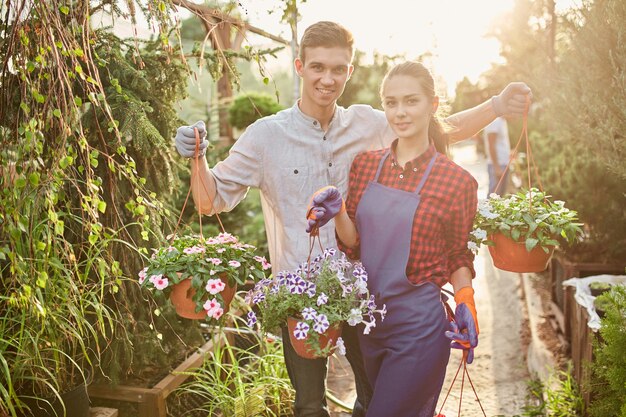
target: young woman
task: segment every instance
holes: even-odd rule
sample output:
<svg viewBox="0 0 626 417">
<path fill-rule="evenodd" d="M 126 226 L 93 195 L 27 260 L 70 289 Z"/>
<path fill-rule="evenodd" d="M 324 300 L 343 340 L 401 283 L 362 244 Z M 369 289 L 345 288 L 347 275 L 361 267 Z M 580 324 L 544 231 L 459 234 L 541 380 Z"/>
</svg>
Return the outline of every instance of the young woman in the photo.
<svg viewBox="0 0 626 417">
<path fill-rule="evenodd" d="M 466 245 L 477 206 L 477 183 L 471 175 L 446 157 L 447 139 L 435 115 L 439 103 L 431 73 L 419 62 L 406 62 L 393 67 L 385 77 L 380 92 L 386 117 L 397 137 L 389 148 L 358 154 L 351 166 L 348 197 L 344 206 L 339 191 L 332 187 L 319 190 L 314 196 L 309 210 L 311 222 L 334 215 L 339 246 L 349 257 L 361 259 L 369 275 L 368 285 L 378 304 L 386 304 L 388 316 L 367 335 L 359 334 L 367 374 L 374 391 L 367 413 L 367 417 L 433 417 L 450 353 L 450 339 L 456 340 L 451 346 L 468 349 L 468 362 L 472 361 L 473 349 L 477 344 L 478 327 L 473 297 L 472 280 L 474 276 L 473 255 Z M 457 306 L 451 332 L 442 300 L 441 286 L 448 282 L 453 285 Z"/>
</svg>

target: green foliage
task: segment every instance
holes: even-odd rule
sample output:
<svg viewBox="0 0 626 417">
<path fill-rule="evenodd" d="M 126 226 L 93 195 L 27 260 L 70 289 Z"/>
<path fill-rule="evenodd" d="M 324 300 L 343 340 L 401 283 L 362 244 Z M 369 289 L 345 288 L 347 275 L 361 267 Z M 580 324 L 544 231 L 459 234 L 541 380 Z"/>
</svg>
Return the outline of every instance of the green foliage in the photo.
<svg viewBox="0 0 626 417">
<path fill-rule="evenodd" d="M 224 416 L 245 417 L 265 416 L 269 417 L 288 416 L 292 415 L 291 406 L 294 395 L 287 373 L 282 352 L 282 344 L 276 340 L 270 340 L 255 333 L 246 333 L 253 346 L 246 349 L 230 343 L 223 332 L 215 334 L 213 340 L 216 347 L 211 355 L 208 355 L 200 368 L 183 373 L 190 376 L 190 380 L 179 387 L 174 393 L 179 396 L 194 395 L 202 398 L 202 406 L 198 408 L 209 415 L 215 415 L 219 412 Z M 237 333 L 242 330 L 234 329 Z"/>
<path fill-rule="evenodd" d="M 571 366 L 565 371 L 560 371 L 552 375 L 548 381 L 545 396 L 545 402 L 546 416 L 551 417 L 579 417 L 583 415 L 583 401 L 578 389 L 578 386 L 571 373 Z"/>
<path fill-rule="evenodd" d="M 626 411 L 626 355 L 626 287 L 621 285 L 613 285 L 611 290 L 597 297 L 602 302 L 605 314 L 601 321 L 600 338 L 594 338 L 594 359 L 592 363 L 591 390 L 593 398 L 588 410 L 589 414 L 593 417 L 626 417 Z"/>
<path fill-rule="evenodd" d="M 583 401 L 578 389 L 576 382 L 571 374 L 571 365 L 565 370 L 560 370 L 552 371 L 545 383 L 538 379 L 529 381 L 527 403 L 524 407 L 523 416 L 534 417 L 581 417 L 583 414 Z"/>
<path fill-rule="evenodd" d="M 103 30 L 91 31 L 88 16 L 105 5 L 99 2 L 84 2 L 56 8 L 49 2 L 25 0 L 6 3 L 11 12 L 2 12 L 0 95 L 0 303 L 0 387 L 0 412 L 16 416 L 16 396 L 23 392 L 43 396 L 61 391 L 80 378 L 80 372 L 87 367 L 96 367 L 95 373 L 127 373 L 131 363 L 143 363 L 133 356 L 132 341 L 138 348 L 151 335 L 149 313 L 135 279 L 129 279 L 141 266 L 140 246 L 148 246 L 152 237 L 160 235 L 166 208 L 155 192 L 175 190 L 177 177 L 171 154 L 171 134 L 179 123 L 173 105 L 185 93 L 186 75 L 180 62 L 166 50 L 167 36 L 150 43 L 126 43 Z M 169 2 L 148 0 L 137 2 L 138 7 L 163 30 L 168 24 Z M 130 18 L 135 19 L 135 2 L 128 2 Z M 115 14 L 116 6 L 107 1 Z"/>
<path fill-rule="evenodd" d="M 569 243 L 575 242 L 582 233 L 581 224 L 576 222 L 577 218 L 577 212 L 566 208 L 563 201 L 550 201 L 549 196 L 535 188 L 531 188 L 530 191 L 523 191 L 502 197 L 493 194 L 487 199 L 480 202 L 474 222 L 474 229 L 470 235 L 470 240 L 476 244 L 475 250 L 480 243 L 493 244 L 487 237 L 496 233 L 501 233 L 515 241 L 524 242 L 528 251 L 538 246 L 548 252 L 548 246 L 557 246 L 559 238 Z"/>
<path fill-rule="evenodd" d="M 540 136 L 535 157 L 544 172 L 544 184 L 557 197 L 565 200 L 578 210 L 581 219 L 586 225 L 586 244 L 573 247 L 566 253 L 581 260 L 612 262 L 626 258 L 626 168 L 623 162 L 626 158 L 626 118 L 623 113 L 626 106 L 626 28 L 622 23 L 626 17 L 626 3 L 618 0 L 583 2 L 583 8 L 572 17 L 571 30 L 568 34 L 569 45 L 558 62 L 558 78 L 547 86 L 544 93 L 550 97 L 549 105 L 545 107 L 544 116 L 550 127 L 550 133 Z"/>
<path fill-rule="evenodd" d="M 381 102 L 379 94 L 379 89 L 384 76 L 388 70 L 400 57 L 396 56 L 392 57 L 375 53 L 371 64 L 365 63 L 366 55 L 363 51 L 356 50 L 354 57 L 353 64 L 355 68 L 347 84 L 343 93 L 336 103 L 342 106 L 347 107 L 353 104 L 368 104 L 374 108 L 381 109 Z"/>
<path fill-rule="evenodd" d="M 259 118 L 274 114 L 284 108 L 270 95 L 262 93 L 249 93 L 238 96 L 233 102 L 229 109 L 229 123 L 234 127 L 240 129 L 244 129 Z"/>
</svg>

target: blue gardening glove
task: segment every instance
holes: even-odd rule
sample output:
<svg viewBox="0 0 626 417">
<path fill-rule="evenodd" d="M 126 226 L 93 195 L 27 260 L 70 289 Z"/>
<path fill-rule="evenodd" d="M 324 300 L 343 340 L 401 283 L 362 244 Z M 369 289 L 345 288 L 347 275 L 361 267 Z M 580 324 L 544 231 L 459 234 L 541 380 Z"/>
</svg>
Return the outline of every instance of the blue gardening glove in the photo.
<svg viewBox="0 0 626 417">
<path fill-rule="evenodd" d="M 519 116 L 523 115 L 532 98 L 532 90 L 523 82 L 514 82 L 509 84 L 497 95 L 492 97 L 491 101 L 493 109 L 497 116 Z"/>
<path fill-rule="evenodd" d="M 192 158 L 196 156 L 196 139 L 194 131 L 194 128 L 197 128 L 200 136 L 200 142 L 197 156 L 202 157 L 204 156 L 208 145 L 208 141 L 206 138 L 206 129 L 203 121 L 199 121 L 191 126 L 182 126 L 178 128 L 175 138 L 175 145 L 177 150 L 180 155 L 186 158 Z"/>
<path fill-rule="evenodd" d="M 306 232 L 309 233 L 317 226 L 318 228 L 323 226 L 338 214 L 346 210 L 344 202 L 338 189 L 333 186 L 327 186 L 316 191 L 313 195 L 306 214 L 307 222 Z"/>
<path fill-rule="evenodd" d="M 474 357 L 474 349 L 478 344 L 478 337 L 479 331 L 474 299 L 474 290 L 470 287 L 463 287 L 455 295 L 455 301 L 457 304 L 455 311 L 454 321 L 450 322 L 450 326 L 451 330 L 445 332 L 445 336 L 454 341 L 451 345 L 452 348 L 468 350 L 467 363 L 471 364 Z"/>
</svg>

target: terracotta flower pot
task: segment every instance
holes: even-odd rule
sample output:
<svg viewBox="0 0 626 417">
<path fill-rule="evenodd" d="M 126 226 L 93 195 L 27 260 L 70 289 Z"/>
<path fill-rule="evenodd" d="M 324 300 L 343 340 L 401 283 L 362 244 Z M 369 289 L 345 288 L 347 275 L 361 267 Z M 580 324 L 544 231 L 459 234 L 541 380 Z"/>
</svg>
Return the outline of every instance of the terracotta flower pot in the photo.
<svg viewBox="0 0 626 417">
<path fill-rule="evenodd" d="M 321 356 L 315 354 L 313 349 L 308 345 L 309 338 L 301 340 L 296 339 L 293 333 L 297 324 L 300 320 L 290 316 L 287 321 L 287 325 L 291 344 L 298 355 L 304 358 L 311 359 L 315 359 L 321 357 Z M 341 323 L 338 323 L 328 328 L 324 333 L 319 335 L 319 344 L 322 349 L 330 345 L 331 347 L 329 354 L 330 355 L 334 350 L 337 340 L 341 335 L 342 330 Z M 314 331 L 312 328 L 309 332 Z"/>
<path fill-rule="evenodd" d="M 547 267 L 554 250 L 554 246 L 548 246 L 549 250 L 547 254 L 542 248 L 538 246 L 534 248 L 529 252 L 526 248 L 525 244 L 516 241 L 502 234 L 498 233 L 489 237 L 489 240 L 493 241 L 496 246 L 488 246 L 491 255 L 495 266 L 500 269 L 512 272 L 526 273 L 527 272 L 539 272 L 544 271 Z"/>
<path fill-rule="evenodd" d="M 170 299 L 175 308 L 176 311 L 179 316 L 190 319 L 207 319 L 207 313 L 204 309 L 196 313 L 196 304 L 193 300 L 196 291 L 191 285 L 192 279 L 188 278 L 174 285 L 170 294 Z M 227 279 L 220 277 L 226 286 L 220 294 L 222 296 L 224 303 L 223 309 L 225 314 L 228 312 L 230 304 L 236 292 L 237 288 L 236 284 L 232 287 L 228 285 Z"/>
</svg>

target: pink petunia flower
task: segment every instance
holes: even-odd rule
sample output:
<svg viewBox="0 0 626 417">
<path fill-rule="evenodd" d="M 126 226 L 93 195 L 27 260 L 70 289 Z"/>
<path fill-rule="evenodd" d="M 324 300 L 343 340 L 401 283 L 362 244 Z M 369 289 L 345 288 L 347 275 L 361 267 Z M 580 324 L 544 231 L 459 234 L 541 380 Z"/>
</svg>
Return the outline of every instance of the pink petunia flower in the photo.
<svg viewBox="0 0 626 417">
<path fill-rule="evenodd" d="M 214 295 L 224 290 L 225 286 L 224 282 L 223 282 L 219 279 L 211 279 L 207 281 L 206 287 L 206 291 L 213 295 Z"/>
<path fill-rule="evenodd" d="M 154 285 L 157 290 L 162 290 L 168 287 L 169 283 L 168 279 L 166 278 L 160 278 L 153 281 Z"/>
<path fill-rule="evenodd" d="M 229 266 L 236 268 L 237 268 L 242 265 L 241 264 L 241 263 L 235 260 L 232 260 L 228 262 Z"/>
</svg>

